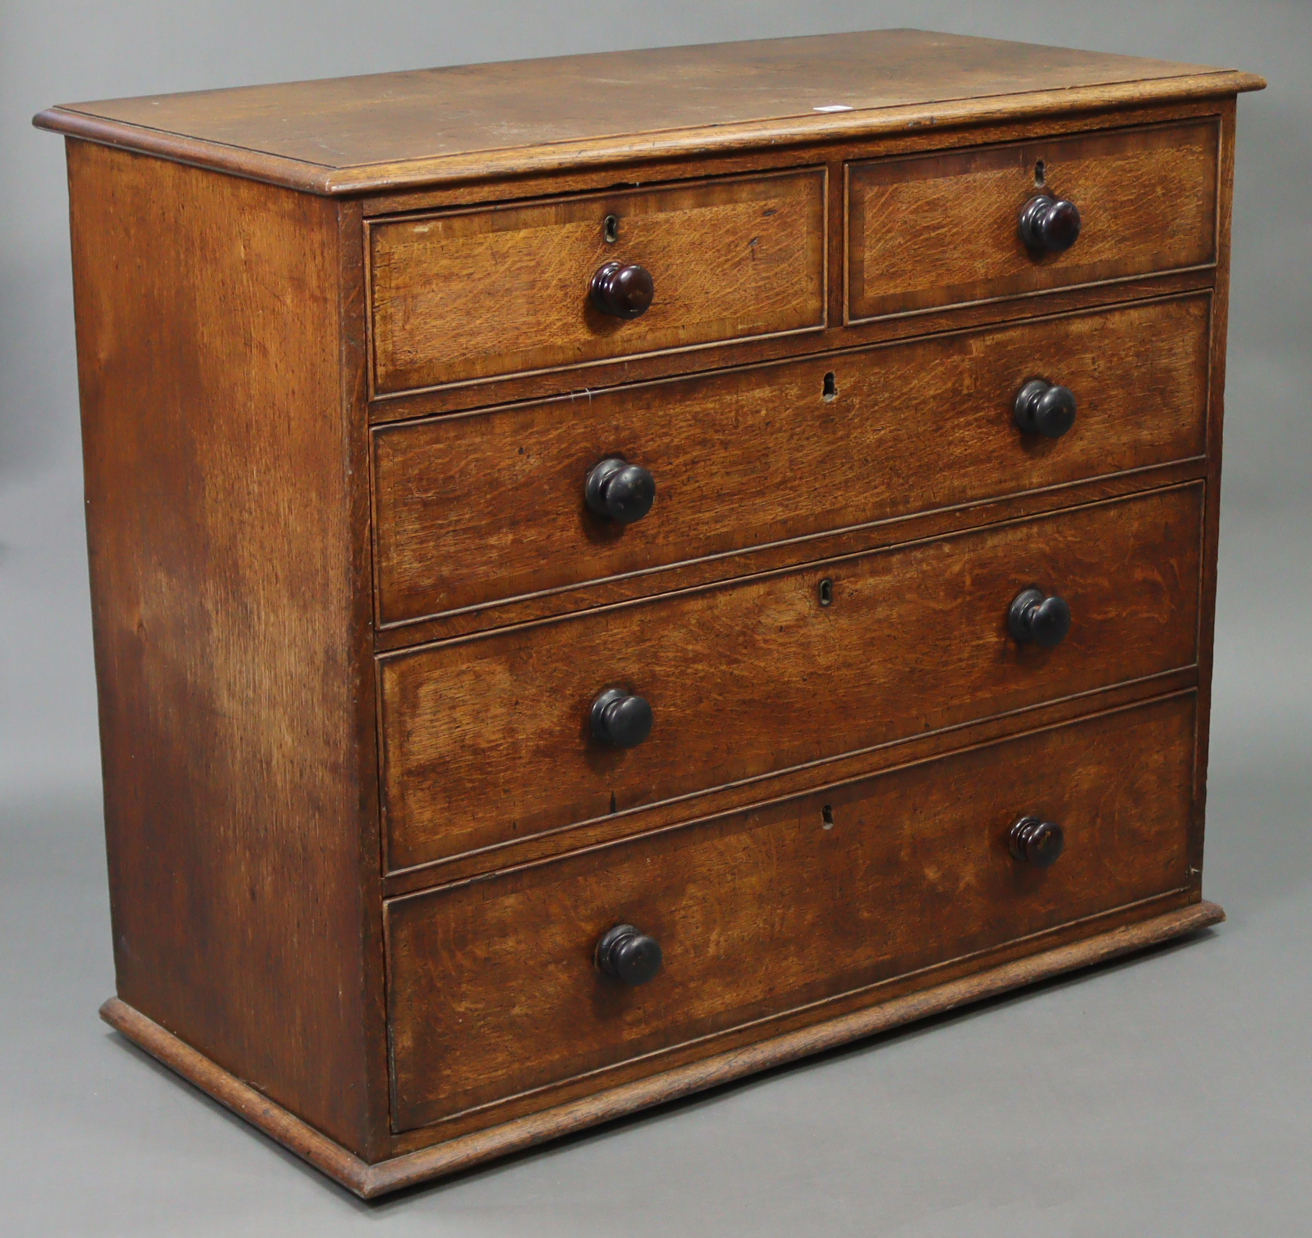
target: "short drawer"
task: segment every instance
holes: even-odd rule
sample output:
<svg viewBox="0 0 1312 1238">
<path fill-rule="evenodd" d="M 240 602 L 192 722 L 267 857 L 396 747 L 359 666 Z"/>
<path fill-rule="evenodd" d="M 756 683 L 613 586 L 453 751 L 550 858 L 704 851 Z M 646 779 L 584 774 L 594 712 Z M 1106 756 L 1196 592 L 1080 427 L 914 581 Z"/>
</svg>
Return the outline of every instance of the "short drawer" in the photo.
<svg viewBox="0 0 1312 1238">
<path fill-rule="evenodd" d="M 659 1071 L 679 1047 L 752 1024 L 756 1040 L 789 1017 L 808 1023 L 880 998 L 879 983 L 1186 886 L 1195 707 L 1188 694 L 900 769 L 888 773 L 389 903 L 386 924 L 395 1124 L 405 1130 L 645 1057 L 643 1073 Z M 663 962 L 655 978 L 635 987 L 600 973 L 593 949 L 604 932 L 625 923 L 658 942 Z M 1047 868 L 1012 855 L 1011 829 L 1026 816 L 1061 828 L 1065 848 Z"/>
<path fill-rule="evenodd" d="M 1026 143 L 849 164 L 847 171 L 847 314 L 849 321 L 1212 264 L 1216 260 L 1219 121 L 1209 118 L 1174 124 L 1039 140 Z M 1061 253 L 1035 250 L 1022 239 L 1018 217 L 1029 199 L 1044 194 L 1075 203 L 1082 221 L 1078 239 Z"/>
<path fill-rule="evenodd" d="M 1203 455 L 1211 296 L 1198 295 L 597 393 L 585 400 L 569 399 L 378 428 L 373 439 L 379 623 L 385 626 L 894 517 Z M 647 514 L 629 524 L 589 509 L 584 495 L 588 474 L 606 459 L 622 459 L 649 472 L 656 498 Z M 1037 377 L 1069 388 L 1077 400 L 1075 424 L 1058 440 L 1019 430 L 1013 410 L 1020 387 Z"/>
<path fill-rule="evenodd" d="M 374 390 L 383 394 L 825 326 L 825 169 L 797 171 L 387 220 L 369 225 L 371 330 Z M 654 298 L 642 316 L 626 319 L 599 310 L 590 291 L 596 272 L 606 263 L 642 267 L 654 282 Z"/>
<path fill-rule="evenodd" d="M 1012 710 L 1195 664 L 1203 485 L 1198 483 L 832 561 L 381 657 L 379 669 L 388 863 L 396 870 Z M 1030 586 L 1064 597 L 1074 618 L 1068 636 L 1054 649 L 1016 641 L 1008 630 L 1008 608 Z M 610 688 L 645 699 L 655 715 L 650 735 L 636 747 L 616 748 L 593 737 L 590 720 L 595 698 Z"/>
</svg>

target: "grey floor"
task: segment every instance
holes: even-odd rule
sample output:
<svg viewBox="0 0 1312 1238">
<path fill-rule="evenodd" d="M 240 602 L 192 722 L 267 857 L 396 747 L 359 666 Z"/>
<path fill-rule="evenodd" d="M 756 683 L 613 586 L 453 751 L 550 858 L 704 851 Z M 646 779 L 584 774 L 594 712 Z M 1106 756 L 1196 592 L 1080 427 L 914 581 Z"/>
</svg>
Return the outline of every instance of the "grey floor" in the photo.
<svg viewBox="0 0 1312 1238">
<path fill-rule="evenodd" d="M 1218 1235 L 1306 1237 L 1312 1226 L 1312 1064 L 1307 1030 L 1312 1021 L 1312 830 L 1308 830 L 1312 771 L 1307 760 L 1312 669 L 1302 617 L 1312 600 L 1312 569 L 1296 525 L 1281 529 L 1250 515 L 1226 526 L 1206 890 L 1229 910 L 1228 923 L 1182 943 L 867 1043 L 370 1206 L 359 1203 L 174 1078 L 95 1020 L 96 1006 L 113 989 L 97 788 L 84 779 L 9 798 L 0 830 L 0 977 L 4 1083 L 0 1091 L 0 1231 L 17 1235 L 338 1235 L 384 1225 L 390 1234 L 461 1235 L 915 1235 L 919 1238 Z"/>
</svg>

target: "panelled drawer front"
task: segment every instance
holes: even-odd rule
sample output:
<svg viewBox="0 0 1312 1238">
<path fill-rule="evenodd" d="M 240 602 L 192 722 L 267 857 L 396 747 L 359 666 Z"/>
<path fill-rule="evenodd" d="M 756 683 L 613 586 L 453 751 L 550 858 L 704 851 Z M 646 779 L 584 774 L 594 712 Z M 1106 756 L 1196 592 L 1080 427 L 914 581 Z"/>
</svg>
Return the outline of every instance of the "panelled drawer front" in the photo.
<svg viewBox="0 0 1312 1238">
<path fill-rule="evenodd" d="M 848 168 L 847 314 L 853 320 L 1208 264 L 1216 259 L 1219 122 L 1211 118 L 1163 126 L 1048 139 L 1021 144 L 850 164 Z M 1083 223 L 1079 237 L 1067 251 L 1035 256 L 1021 239 L 1018 215 L 1028 200 L 1041 192 L 1076 203 Z"/>
<path fill-rule="evenodd" d="M 379 658 L 388 864 L 398 869 L 996 714 L 1195 663 L 1203 485 L 1199 483 L 704 589 Z M 599 743 L 589 732 L 589 710 L 596 695 L 613 686 L 643 696 L 653 707 L 656 722 L 646 743 L 624 750 Z M 1065 597 L 1074 615 L 1070 633 L 1057 649 L 1017 643 L 1007 631 L 1007 610 L 1018 592 L 1031 585 Z M 828 605 L 822 604 L 821 579 L 830 581 Z"/>
<path fill-rule="evenodd" d="M 377 222 L 369 228 L 372 345 L 375 392 L 387 393 L 824 326 L 825 320 L 825 169 L 811 169 L 642 191 L 629 191 Z M 597 268 L 612 261 L 643 266 L 654 280 L 655 298 L 642 317 L 626 321 L 597 311 L 588 295 Z M 606 241 L 606 217 L 617 220 L 615 241 Z"/>
<path fill-rule="evenodd" d="M 386 912 L 395 1121 L 401 1130 L 824 1000 L 1186 885 L 1194 724 L 1191 694 L 942 758 L 876 777 L 390 903 Z M 593 964 L 593 946 L 606 929 L 629 922 L 661 943 L 663 970 L 640 988 L 601 976 Z M 1062 826 L 1066 849 L 1050 868 L 1036 869 L 1013 858 L 1006 843 L 1011 825 L 1030 813 Z"/>
<path fill-rule="evenodd" d="M 374 434 L 379 619 L 384 625 L 868 522 L 1204 454 L 1210 298 L 1205 294 L 774 365 L 597 393 L 586 400 L 563 400 L 379 429 Z M 641 520 L 625 526 L 588 511 L 584 501 L 584 480 L 594 464 L 615 455 L 648 469 L 656 480 L 656 504 Z M 1075 425 L 1057 440 L 1020 432 L 1011 410 L 1020 387 L 1035 376 L 1071 388 L 1079 405 Z"/>
</svg>

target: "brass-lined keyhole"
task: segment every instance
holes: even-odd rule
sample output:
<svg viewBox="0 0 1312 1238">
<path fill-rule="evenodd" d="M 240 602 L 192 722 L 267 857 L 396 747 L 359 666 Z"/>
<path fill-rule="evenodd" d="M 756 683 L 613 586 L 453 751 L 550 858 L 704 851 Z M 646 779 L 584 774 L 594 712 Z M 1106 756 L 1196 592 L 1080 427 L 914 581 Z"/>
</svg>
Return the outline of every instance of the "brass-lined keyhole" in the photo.
<svg viewBox="0 0 1312 1238">
<path fill-rule="evenodd" d="M 1034 178 L 1036 187 L 1040 187 L 1044 186 L 1046 179 L 1046 170 L 1045 161 L 1039 160 L 1035 163 Z"/>
<path fill-rule="evenodd" d="M 827 607 L 831 605 L 833 600 L 833 583 L 831 578 L 825 578 L 820 581 L 818 590 L 819 604 L 823 607 Z"/>
<path fill-rule="evenodd" d="M 616 243 L 618 239 L 620 222 L 618 217 L 614 214 L 605 216 L 603 232 L 605 242 L 611 244 Z"/>
<path fill-rule="evenodd" d="M 827 402 L 835 399 L 838 393 L 835 373 L 831 371 L 824 375 L 822 391 L 822 399 Z"/>
<path fill-rule="evenodd" d="M 822 828 L 825 830 L 831 830 L 835 825 L 833 809 L 831 805 L 826 804 L 822 808 Z"/>
</svg>

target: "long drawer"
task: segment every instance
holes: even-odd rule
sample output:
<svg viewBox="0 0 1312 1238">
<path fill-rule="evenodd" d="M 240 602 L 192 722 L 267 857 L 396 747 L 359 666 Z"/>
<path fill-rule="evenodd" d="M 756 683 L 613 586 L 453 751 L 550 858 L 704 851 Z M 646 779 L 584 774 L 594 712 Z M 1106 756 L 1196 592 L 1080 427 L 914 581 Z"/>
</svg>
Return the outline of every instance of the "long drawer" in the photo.
<svg viewBox="0 0 1312 1238">
<path fill-rule="evenodd" d="M 379 428 L 373 437 L 379 622 L 384 626 L 907 514 L 1199 456 L 1204 453 L 1211 295 L 1205 294 L 598 393 L 592 396 Z M 652 474 L 656 501 L 642 519 L 624 524 L 587 508 L 584 485 L 590 470 L 607 458 L 622 458 Z M 1078 404 L 1074 425 L 1058 439 L 1020 432 L 1012 412 L 1018 390 L 1035 377 L 1070 388 Z"/>
<path fill-rule="evenodd" d="M 1197 483 L 632 604 L 384 656 L 379 659 L 387 861 L 399 869 L 630 809 L 1195 663 L 1203 486 Z M 1055 649 L 1016 641 L 1007 628 L 1009 607 L 1030 586 L 1065 599 L 1074 618 L 1068 636 Z M 597 695 L 611 689 L 647 700 L 655 716 L 650 736 L 635 748 L 612 747 L 594 738 L 589 717 Z"/>
<path fill-rule="evenodd" d="M 369 227 L 371 331 L 375 391 L 381 394 L 825 326 L 825 168 L 573 197 L 381 221 Z M 603 264 L 644 267 L 655 286 L 649 309 L 633 320 L 600 313 L 590 298 L 591 281 Z"/>
<path fill-rule="evenodd" d="M 388 903 L 386 923 L 395 1124 L 404 1130 L 652 1054 L 644 1069 L 660 1070 L 662 1052 L 751 1023 L 811 1007 L 802 1017 L 823 1018 L 843 994 L 1186 886 L 1194 732 L 1193 695 L 1187 694 L 816 792 Z M 663 970 L 638 988 L 602 974 L 594 964 L 594 947 L 604 933 L 621 923 L 657 940 Z M 1047 869 L 1015 857 L 1009 844 L 1012 827 L 1024 816 L 1062 828 L 1065 849 Z"/>
<path fill-rule="evenodd" d="M 1101 281 L 1209 265 L 1216 260 L 1219 121 L 1211 117 L 1164 125 L 1037 140 L 1024 143 L 853 163 L 847 168 L 847 317 L 852 321 Z M 1082 220 L 1077 240 L 1061 252 L 1036 251 L 1022 240 L 1018 215 L 1033 197 L 1073 202 Z"/>
</svg>

